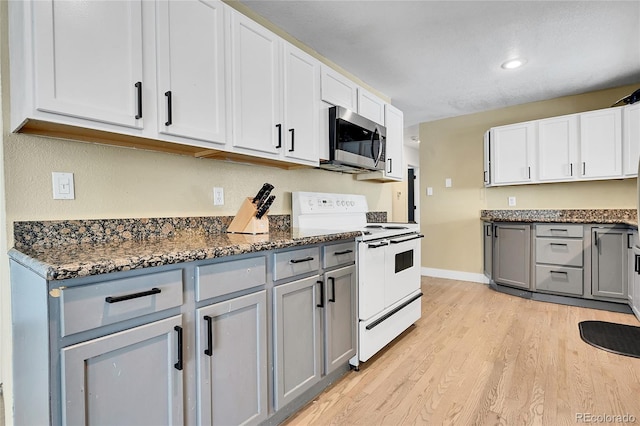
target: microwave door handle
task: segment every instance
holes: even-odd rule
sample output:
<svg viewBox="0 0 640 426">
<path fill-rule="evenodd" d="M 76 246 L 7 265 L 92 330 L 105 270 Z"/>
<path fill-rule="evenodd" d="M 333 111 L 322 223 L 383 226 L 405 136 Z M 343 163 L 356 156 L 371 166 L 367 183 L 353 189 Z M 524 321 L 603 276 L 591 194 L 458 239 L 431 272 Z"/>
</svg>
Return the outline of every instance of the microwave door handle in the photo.
<svg viewBox="0 0 640 426">
<path fill-rule="evenodd" d="M 379 147 L 378 154 L 376 158 L 374 163 L 374 167 L 377 167 L 381 158 L 381 157 L 383 150 L 383 146 L 382 139 L 380 136 L 380 142 Z M 373 150 L 373 141 L 375 138 L 375 134 L 378 133 L 378 129 L 376 128 L 374 131 L 372 138 L 372 152 Z"/>
</svg>

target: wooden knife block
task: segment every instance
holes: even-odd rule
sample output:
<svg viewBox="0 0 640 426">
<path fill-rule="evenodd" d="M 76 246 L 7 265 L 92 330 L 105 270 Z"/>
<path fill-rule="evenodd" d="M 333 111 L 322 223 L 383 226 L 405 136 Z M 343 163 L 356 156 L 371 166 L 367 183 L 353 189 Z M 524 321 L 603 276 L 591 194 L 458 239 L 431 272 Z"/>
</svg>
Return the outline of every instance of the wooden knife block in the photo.
<svg viewBox="0 0 640 426">
<path fill-rule="evenodd" d="M 262 234 L 269 233 L 269 222 L 266 212 L 260 220 L 255 217 L 257 210 L 256 204 L 252 203 L 252 198 L 246 198 L 226 231 L 230 233 L 253 234 Z"/>
</svg>

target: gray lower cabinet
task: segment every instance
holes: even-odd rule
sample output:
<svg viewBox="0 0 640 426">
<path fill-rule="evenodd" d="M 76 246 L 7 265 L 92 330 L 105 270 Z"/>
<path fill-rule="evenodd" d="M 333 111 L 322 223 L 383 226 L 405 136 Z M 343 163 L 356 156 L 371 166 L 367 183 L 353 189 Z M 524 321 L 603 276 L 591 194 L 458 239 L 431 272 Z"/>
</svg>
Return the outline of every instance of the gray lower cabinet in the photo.
<svg viewBox="0 0 640 426">
<path fill-rule="evenodd" d="M 197 423 L 201 425 L 222 425 L 257 424 L 266 419 L 268 415 L 268 383 L 266 290 L 257 292 L 197 309 L 196 319 L 197 381 L 198 386 L 197 401 L 198 412 Z"/>
<path fill-rule="evenodd" d="M 178 315 L 63 348 L 61 352 L 62 394 L 62 423 L 70 425 L 81 424 L 136 424 L 160 425 L 183 424 L 183 385 L 182 316 Z"/>
<path fill-rule="evenodd" d="M 489 222 L 483 222 L 483 267 L 484 275 L 491 280 L 492 276 L 492 266 L 493 258 L 492 260 L 493 248 L 493 223 Z"/>
<path fill-rule="evenodd" d="M 347 362 L 356 354 L 357 344 L 357 323 L 353 320 L 357 317 L 356 310 L 356 271 L 355 264 L 325 273 L 324 279 L 325 292 L 325 319 L 324 323 L 325 331 L 325 374 L 329 374 Z"/>
<path fill-rule="evenodd" d="M 578 224 L 535 224 L 535 251 L 534 290 L 543 292 L 582 297 L 584 292 L 583 226 Z"/>
<path fill-rule="evenodd" d="M 321 328 L 322 310 L 325 305 L 324 284 L 319 275 L 313 276 L 288 283 L 275 286 L 273 290 L 273 299 L 274 379 L 274 394 L 275 410 L 280 409 L 320 381 L 322 370 L 322 343 Z"/>
<path fill-rule="evenodd" d="M 617 299 L 627 299 L 627 252 L 628 238 L 626 229 L 608 228 L 597 228 L 593 227 L 591 231 L 592 277 L 591 275 L 592 291 L 594 297 Z"/>
<path fill-rule="evenodd" d="M 519 224 L 499 223 L 494 226 L 493 267 L 493 279 L 496 283 L 526 289 L 530 289 L 531 247 L 531 225 L 527 224 Z"/>
</svg>

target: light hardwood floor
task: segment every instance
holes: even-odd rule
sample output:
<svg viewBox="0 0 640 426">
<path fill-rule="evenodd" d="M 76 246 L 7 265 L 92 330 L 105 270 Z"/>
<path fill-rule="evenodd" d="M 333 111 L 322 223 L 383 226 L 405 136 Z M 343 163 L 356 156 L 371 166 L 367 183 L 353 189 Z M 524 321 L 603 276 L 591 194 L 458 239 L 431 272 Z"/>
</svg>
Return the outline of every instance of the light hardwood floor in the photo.
<svg viewBox="0 0 640 426">
<path fill-rule="evenodd" d="M 640 326 L 633 315 L 615 313 L 528 300 L 496 292 L 481 284 L 423 277 L 422 318 L 389 346 L 366 363 L 362 364 L 359 372 L 351 371 L 287 421 L 286 425 L 356 425 L 446 424 L 465 425 L 575 425 L 582 412 L 594 415 L 631 415 L 640 425 L 640 359 L 617 355 L 592 347 L 581 340 L 577 323 L 584 320 L 600 320 Z"/>
</svg>

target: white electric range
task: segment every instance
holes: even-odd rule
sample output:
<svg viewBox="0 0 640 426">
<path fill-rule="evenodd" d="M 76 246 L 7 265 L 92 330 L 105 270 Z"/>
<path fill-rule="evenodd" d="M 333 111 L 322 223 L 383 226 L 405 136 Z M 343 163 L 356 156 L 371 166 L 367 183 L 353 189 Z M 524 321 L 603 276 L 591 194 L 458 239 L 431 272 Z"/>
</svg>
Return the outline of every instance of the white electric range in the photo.
<svg viewBox="0 0 640 426">
<path fill-rule="evenodd" d="M 358 354 L 349 362 L 355 366 L 366 361 L 421 317 L 420 263 L 421 257 L 419 225 L 414 223 L 367 223 L 368 204 L 364 195 L 304 192 L 292 192 L 292 221 L 295 234 L 302 236 L 359 231 L 362 235 L 356 239 L 357 254 L 358 300 Z"/>
</svg>

